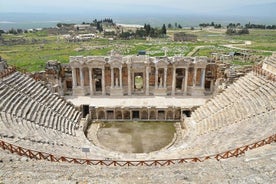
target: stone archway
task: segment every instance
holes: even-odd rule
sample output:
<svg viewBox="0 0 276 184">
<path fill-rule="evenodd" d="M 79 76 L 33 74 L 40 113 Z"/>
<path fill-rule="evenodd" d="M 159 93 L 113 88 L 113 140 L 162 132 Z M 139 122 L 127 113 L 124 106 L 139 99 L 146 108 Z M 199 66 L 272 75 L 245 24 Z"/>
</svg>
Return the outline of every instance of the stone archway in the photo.
<svg viewBox="0 0 276 184">
<path fill-rule="evenodd" d="M 124 115 L 124 119 L 130 119 L 130 111 L 126 110 L 128 111 L 124 111 L 123 113 Z"/>
<path fill-rule="evenodd" d="M 170 109 L 167 113 L 167 120 L 173 120 L 174 119 L 173 114 L 173 113 Z"/>
<path fill-rule="evenodd" d="M 98 112 L 98 119 L 105 119 L 105 112 L 102 110 Z"/>
<path fill-rule="evenodd" d="M 155 111 L 151 111 L 150 114 L 150 119 L 151 119 L 154 120 L 152 119 L 156 120 L 156 112 Z"/>
<path fill-rule="evenodd" d="M 148 114 L 147 110 L 142 110 L 141 113 L 141 119 L 146 120 L 148 119 Z"/>
<path fill-rule="evenodd" d="M 115 119 L 122 119 L 122 112 L 118 110 L 118 111 L 115 112 Z"/>
</svg>

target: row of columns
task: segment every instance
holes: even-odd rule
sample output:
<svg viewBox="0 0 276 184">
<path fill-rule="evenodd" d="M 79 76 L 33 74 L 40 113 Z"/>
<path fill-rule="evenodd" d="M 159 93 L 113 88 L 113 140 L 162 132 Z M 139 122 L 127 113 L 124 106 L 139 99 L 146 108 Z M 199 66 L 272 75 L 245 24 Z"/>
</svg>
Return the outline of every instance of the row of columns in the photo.
<svg viewBox="0 0 276 184">
<path fill-rule="evenodd" d="M 117 79 L 115 77 L 115 86 L 114 83 L 114 69 L 116 68 L 112 67 L 111 68 L 111 88 L 115 88 L 114 87 L 118 88 L 122 88 L 123 87 L 122 82 L 122 67 L 117 68 L 119 69 L 119 79 L 118 84 L 116 83 Z"/>
<path fill-rule="evenodd" d="M 174 67 L 173 66 L 173 71 L 172 88 L 172 95 L 175 95 L 176 83 L 176 69 L 178 68 Z M 201 72 L 200 87 L 203 88 L 204 88 L 205 84 L 205 74 L 206 68 L 201 68 Z M 185 77 L 184 90 L 184 94 L 188 93 L 187 92 L 188 80 L 188 72 L 189 74 L 188 68 L 185 68 Z M 197 70 L 200 69 L 195 67 L 194 69 L 193 82 L 193 87 L 197 86 L 196 85 Z"/>
<path fill-rule="evenodd" d="M 163 68 L 164 70 L 164 74 L 162 78 L 163 81 L 158 86 L 158 68 L 156 68 L 155 77 L 155 88 L 166 88 L 167 78 L 167 68 Z M 122 67 L 119 67 L 119 79 L 118 84 L 114 85 L 114 67 L 112 67 L 111 70 L 111 88 L 117 87 L 122 89 L 123 85 L 122 78 Z M 89 66 L 89 78 L 90 94 L 92 95 L 94 94 L 93 73 L 93 68 Z M 176 69 L 177 69 L 174 65 L 173 69 L 172 90 L 172 95 L 175 95 L 176 83 Z M 146 65 L 146 95 L 149 95 L 149 77 L 150 67 Z M 131 68 L 128 64 L 128 95 L 131 95 L 132 88 L 131 87 Z M 72 66 L 72 78 L 73 88 L 76 88 L 77 86 L 76 68 Z M 106 68 L 102 67 L 102 81 L 101 79 L 102 85 L 102 95 L 106 95 L 105 88 L 105 69 Z M 201 78 L 200 87 L 204 89 L 205 83 L 205 68 L 201 68 Z M 184 90 L 184 94 L 188 93 L 187 92 L 188 80 L 188 68 L 185 68 L 185 77 Z M 83 68 L 79 66 L 80 76 L 80 85 L 83 89 L 84 87 L 84 77 Z M 198 68 L 194 68 L 193 85 L 194 88 L 196 85 L 196 80 L 197 72 Z"/>
<path fill-rule="evenodd" d="M 90 94 L 93 95 L 94 93 L 93 75 L 93 68 L 91 67 L 87 68 L 89 69 L 89 84 Z M 76 70 L 77 68 L 73 67 L 72 68 L 72 80 L 73 88 L 76 88 L 77 86 L 77 79 Z M 106 94 L 105 89 L 105 71 L 104 67 L 100 69 L 102 69 L 102 81 L 101 79 L 102 85 L 102 95 L 105 95 Z M 83 68 L 81 67 L 78 68 L 79 70 L 80 76 L 80 85 L 83 89 L 84 87 L 84 77 Z"/>
<path fill-rule="evenodd" d="M 139 111 L 139 118 L 137 119 L 150 120 L 160 120 L 158 117 L 159 111 L 163 111 L 164 112 L 164 116 L 163 120 L 178 120 L 182 117 L 179 115 L 179 117 L 176 117 L 177 111 L 180 115 L 181 114 L 181 110 L 179 109 L 173 109 L 170 111 L 165 110 L 161 109 L 149 110 L 151 109 L 146 110 L 142 109 L 138 110 L 134 109 L 135 110 L 124 110 L 122 109 L 118 111 L 119 110 L 112 109 L 114 110 L 106 109 L 104 110 L 96 110 L 96 114 L 95 112 L 96 118 L 97 120 L 102 119 L 109 120 L 107 119 L 114 120 L 112 119 L 117 119 L 116 117 L 118 112 L 121 113 L 121 120 L 131 120 L 133 119 L 133 112 L 138 111 Z M 112 111 L 113 117 L 111 118 L 108 117 L 108 111 Z M 147 118 L 142 118 L 145 117 L 141 114 L 144 112 L 148 113 L 147 114 Z M 126 118 L 125 116 L 125 112 L 129 113 L 129 119 Z M 155 118 L 151 118 L 151 115 L 152 111 L 155 115 Z M 103 113 L 104 113 L 104 118 L 100 117 L 100 112 Z M 170 115 L 173 117 L 169 117 L 168 112 L 169 112 L 173 113 Z"/>
<path fill-rule="evenodd" d="M 162 82 L 161 80 L 159 84 L 158 84 L 159 68 L 156 67 L 155 74 L 155 89 L 160 88 L 166 88 L 167 86 L 167 68 L 161 68 L 164 69 L 164 73 L 162 77 L 161 76 Z"/>
</svg>

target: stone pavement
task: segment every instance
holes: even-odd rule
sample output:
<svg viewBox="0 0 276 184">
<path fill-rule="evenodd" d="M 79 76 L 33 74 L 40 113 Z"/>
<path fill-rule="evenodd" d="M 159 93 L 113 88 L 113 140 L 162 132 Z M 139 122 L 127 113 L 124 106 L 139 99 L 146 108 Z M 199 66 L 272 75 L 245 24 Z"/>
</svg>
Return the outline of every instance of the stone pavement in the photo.
<svg viewBox="0 0 276 184">
<path fill-rule="evenodd" d="M 203 105 L 210 97 L 193 97 L 189 96 L 177 97 L 172 97 L 154 96 L 148 97 L 150 96 L 137 96 L 133 97 L 125 96 L 117 97 L 105 96 L 107 97 L 99 96 L 95 97 L 83 96 L 65 96 L 66 100 L 72 102 L 75 106 L 79 106 L 83 104 L 98 107 L 131 107 L 135 108 L 148 107 L 165 108 L 170 107 L 175 107 L 190 108 Z"/>
</svg>

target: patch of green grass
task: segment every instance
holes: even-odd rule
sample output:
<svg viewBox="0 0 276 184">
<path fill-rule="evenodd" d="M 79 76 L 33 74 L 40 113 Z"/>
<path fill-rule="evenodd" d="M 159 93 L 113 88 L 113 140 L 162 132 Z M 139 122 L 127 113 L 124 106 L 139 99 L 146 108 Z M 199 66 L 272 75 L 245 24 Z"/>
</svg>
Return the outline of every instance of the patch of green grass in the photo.
<svg viewBox="0 0 276 184">
<path fill-rule="evenodd" d="M 0 56 L 6 60 L 11 64 L 31 72 L 36 71 L 43 70 L 47 61 L 50 60 L 57 60 L 63 63 L 69 63 L 69 56 L 74 56 L 81 55 L 85 56 L 90 55 L 109 55 L 113 49 L 123 55 L 136 55 L 139 50 L 145 50 L 149 56 L 164 56 L 166 49 L 167 56 L 182 55 L 186 55 L 198 46 L 206 46 L 200 49 L 199 49 L 195 56 L 211 56 L 211 53 L 217 53 L 226 54 L 232 51 L 236 51 L 235 49 L 231 49 L 219 46 L 226 44 L 241 44 L 237 46 L 257 51 L 254 54 L 262 56 L 268 56 L 272 53 L 262 51 L 276 51 L 276 30 L 250 30 L 250 35 L 230 36 L 225 36 L 225 30 L 201 30 L 168 30 L 168 35 L 172 35 L 175 31 L 183 31 L 189 34 L 193 34 L 197 35 L 199 41 L 195 42 L 172 42 L 169 38 L 165 38 L 146 40 L 141 39 L 133 40 L 110 40 L 102 38 L 98 38 L 87 42 L 68 42 L 54 35 L 50 35 L 45 31 L 38 31 L 33 33 L 29 33 L 17 35 L 13 35 L 3 34 L 2 37 L 5 40 L 12 40 L 25 39 L 24 43 L 20 44 L 20 42 L 12 45 L 1 45 L 0 50 Z M 246 41 L 252 41 L 251 45 L 244 46 L 242 45 Z"/>
<path fill-rule="evenodd" d="M 231 62 L 231 64 L 241 66 L 250 65 L 254 65 L 254 62 L 243 61 L 239 60 L 235 60 Z"/>
</svg>

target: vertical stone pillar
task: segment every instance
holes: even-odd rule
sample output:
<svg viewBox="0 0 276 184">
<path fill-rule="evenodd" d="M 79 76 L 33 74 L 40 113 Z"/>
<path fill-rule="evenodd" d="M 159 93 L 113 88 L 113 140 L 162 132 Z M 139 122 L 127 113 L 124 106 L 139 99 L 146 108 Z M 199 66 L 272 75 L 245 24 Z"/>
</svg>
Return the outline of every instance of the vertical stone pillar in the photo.
<svg viewBox="0 0 276 184">
<path fill-rule="evenodd" d="M 146 66 L 146 94 L 148 97 L 149 93 L 149 66 Z"/>
<path fill-rule="evenodd" d="M 167 68 L 164 68 L 164 80 L 163 87 L 166 88 L 167 88 Z"/>
<path fill-rule="evenodd" d="M 77 82 L 76 79 L 77 81 L 76 76 L 76 68 L 72 67 L 72 84 L 74 89 L 77 85 Z"/>
<path fill-rule="evenodd" d="M 106 94 L 105 89 L 105 67 L 103 67 L 102 70 L 102 95 L 105 95 Z"/>
<path fill-rule="evenodd" d="M 114 88 L 114 69 L 115 68 L 111 67 L 111 88 Z"/>
<path fill-rule="evenodd" d="M 80 79 L 81 87 L 84 88 L 84 78 L 83 69 L 81 66 L 79 70 L 80 70 Z"/>
<path fill-rule="evenodd" d="M 175 94 L 176 82 L 176 80 L 175 82 L 176 78 L 176 70 L 174 65 L 173 68 L 173 73 L 172 86 L 172 96 L 176 95 Z"/>
<path fill-rule="evenodd" d="M 159 68 L 155 67 L 155 87 L 157 90 L 158 86 L 158 69 Z"/>
<path fill-rule="evenodd" d="M 196 80 L 197 72 L 197 68 L 195 66 L 194 70 L 193 83 L 193 87 L 197 86 L 196 85 Z"/>
<path fill-rule="evenodd" d="M 187 93 L 188 79 L 188 75 L 189 69 L 187 68 L 185 68 L 185 78 L 184 91 L 185 96 Z"/>
<path fill-rule="evenodd" d="M 205 73 L 206 69 L 204 68 L 202 68 L 201 71 L 201 88 L 205 88 Z"/>
<path fill-rule="evenodd" d="M 211 80 L 210 88 L 211 92 L 214 92 L 214 80 Z"/>
<path fill-rule="evenodd" d="M 119 68 L 119 74 L 120 72 L 119 76 L 120 74 L 120 85 L 119 83 L 120 88 L 123 88 L 122 75 L 122 67 Z"/>
<path fill-rule="evenodd" d="M 128 66 L 128 95 L 131 96 L 131 87 L 132 89 L 131 80 L 131 68 L 129 64 Z"/>
<path fill-rule="evenodd" d="M 89 68 L 89 79 L 90 93 L 91 97 L 93 94 L 93 78 L 92 74 L 93 76 L 92 69 L 93 68 Z"/>
</svg>

